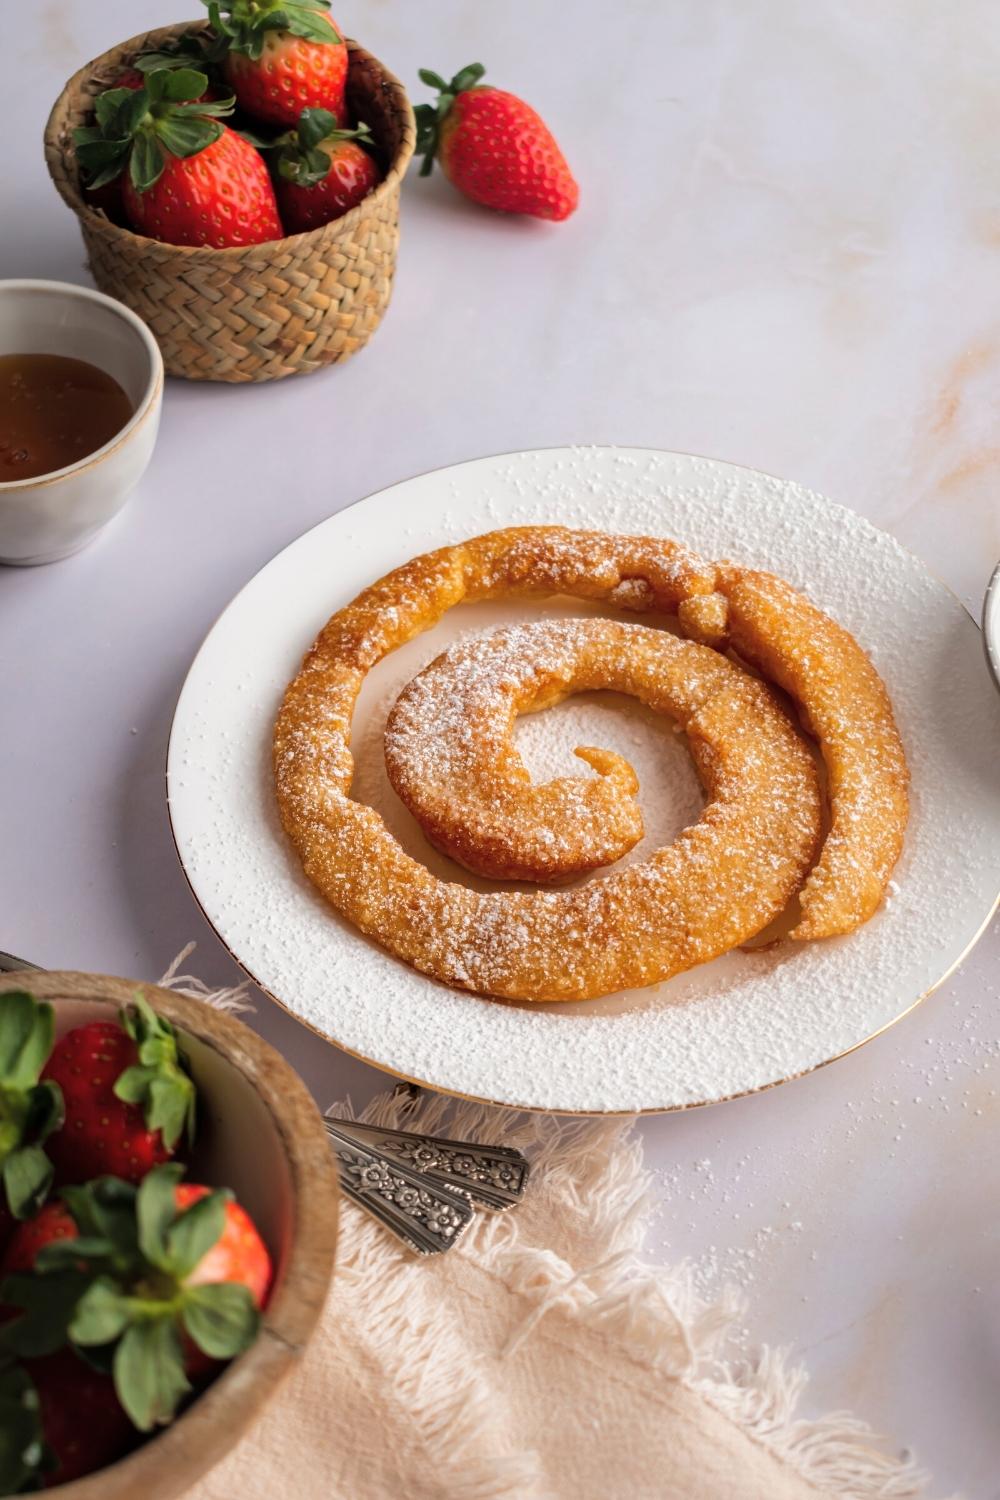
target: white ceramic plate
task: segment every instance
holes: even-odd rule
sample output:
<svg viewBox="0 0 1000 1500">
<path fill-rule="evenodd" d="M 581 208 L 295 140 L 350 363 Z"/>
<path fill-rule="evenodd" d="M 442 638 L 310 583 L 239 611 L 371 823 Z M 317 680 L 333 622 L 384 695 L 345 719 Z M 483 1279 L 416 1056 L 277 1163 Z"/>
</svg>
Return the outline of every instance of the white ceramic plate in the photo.
<svg viewBox="0 0 1000 1500">
<path fill-rule="evenodd" d="M 342 1047 L 394 1073 L 458 1094 L 520 1106 L 574 1112 L 669 1110 L 741 1095 L 795 1077 L 854 1048 L 899 1018 L 948 974 L 975 941 L 996 905 L 1000 873 L 1000 702 L 983 677 L 979 632 L 956 598 L 895 541 L 854 514 L 799 486 L 718 462 L 650 450 L 557 449 L 479 460 L 401 483 L 331 518 L 286 548 L 246 586 L 216 623 L 191 668 L 176 710 L 168 756 L 168 797 L 177 848 L 195 894 L 223 941 L 251 976 L 292 1013 Z M 769 568 L 802 590 L 856 634 L 883 674 L 892 696 L 912 768 L 912 815 L 906 846 L 887 905 L 863 929 L 847 938 L 734 954 L 656 987 L 577 1005 L 519 1006 L 454 992 L 416 973 L 362 937 L 316 895 L 283 838 L 273 803 L 269 760 L 272 723 L 283 690 L 323 622 L 365 585 L 414 554 L 502 525 L 544 522 L 677 537 L 705 554 Z M 699 796 L 682 742 L 640 709 L 599 694 L 521 721 L 518 741 L 535 775 L 582 766 L 564 758 L 575 743 L 605 743 L 628 754 L 639 772 L 650 843 L 664 842 L 697 813 Z M 386 710 L 402 684 L 458 634 L 531 615 L 586 612 L 586 606 L 519 603 L 459 607 L 433 630 L 380 663 L 364 687 L 355 723 L 356 795 L 375 804 L 407 847 L 450 878 L 469 878 L 429 848 L 384 781 L 380 736 Z"/>
</svg>

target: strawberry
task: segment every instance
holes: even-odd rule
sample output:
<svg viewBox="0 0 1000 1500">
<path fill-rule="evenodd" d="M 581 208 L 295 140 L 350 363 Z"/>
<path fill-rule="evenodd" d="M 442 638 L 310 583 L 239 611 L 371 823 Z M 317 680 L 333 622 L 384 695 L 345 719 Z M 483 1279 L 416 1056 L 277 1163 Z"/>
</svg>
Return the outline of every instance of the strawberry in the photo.
<svg viewBox="0 0 1000 1500">
<path fill-rule="evenodd" d="M 0 997 L 0 1175 L 2 1179 L 1 1208 L 20 1220 L 34 1213 L 45 1200 L 53 1179 L 53 1166 L 41 1143 L 63 1123 L 63 1098 L 55 1081 L 38 1081 L 51 1049 L 54 1032 L 54 1013 L 50 1003 L 38 1004 L 28 992 L 10 990 Z"/>
<path fill-rule="evenodd" d="M 114 81 L 111 89 L 127 89 L 133 92 L 145 87 L 146 73 L 161 68 L 177 70 L 183 67 L 198 67 L 203 71 L 207 70 L 206 54 L 198 38 L 190 34 L 183 34 L 170 50 L 142 53 L 133 60 L 134 65 L 124 70 Z M 108 219 L 120 227 L 128 227 L 123 201 L 121 177 L 117 177 L 96 187 L 84 180 L 83 186 L 87 194 L 87 201 L 91 206 L 104 212 Z M 195 102 L 206 102 L 221 98 L 220 93 L 211 84 Z"/>
<path fill-rule="evenodd" d="M 436 155 L 447 178 L 464 194 L 479 203 L 496 210 L 555 220 L 565 220 L 578 206 L 579 189 L 554 138 L 537 113 L 515 95 L 478 83 L 486 70 L 478 62 L 462 69 L 449 83 L 431 70 L 420 70 L 421 81 L 440 91 L 436 105 L 419 105 L 415 111 L 418 130 L 417 151 L 423 154 L 421 176 L 429 175 Z"/>
<path fill-rule="evenodd" d="M 280 126 L 295 126 L 304 108 L 318 107 L 331 111 L 340 120 L 346 119 L 345 93 L 348 68 L 348 49 L 334 21 L 327 14 L 330 0 L 205 0 L 216 36 L 228 47 L 222 69 L 242 108 L 258 120 Z"/>
<path fill-rule="evenodd" d="M 335 115 L 321 109 L 306 109 L 302 113 L 296 130 L 279 137 L 275 142 L 276 196 L 286 232 L 297 233 L 310 230 L 342 216 L 369 194 L 382 176 L 377 165 L 360 143 L 371 144 L 372 136 L 364 123 L 353 130 L 339 130 Z"/>
<path fill-rule="evenodd" d="M 122 185 L 125 210 L 132 228 L 168 243 L 223 247 L 258 243 L 283 236 L 273 190 L 263 159 L 251 145 L 222 123 L 219 117 L 232 112 L 233 100 L 198 103 L 209 83 L 205 74 L 188 67 L 173 71 L 160 68 L 148 74 L 143 89 L 109 89 L 95 100 L 96 124 L 74 130 L 77 155 L 93 190 L 118 177 L 128 167 Z"/>
<path fill-rule="evenodd" d="M 78 1238 L 77 1223 L 63 1202 L 55 1199 L 43 1206 L 35 1215 L 16 1226 L 0 1263 L 3 1274 L 34 1270 L 39 1253 L 48 1245 L 62 1240 Z"/>
<path fill-rule="evenodd" d="M 0 1494 L 20 1493 L 23 1487 L 55 1487 L 104 1467 L 124 1454 L 136 1436 L 133 1426 L 116 1398 L 112 1379 L 88 1366 L 73 1350 L 65 1349 L 46 1357 L 0 1367 L 0 1425 L 5 1430 L 0 1442 Z"/>
<path fill-rule="evenodd" d="M 269 1254 L 250 1218 L 227 1191 L 180 1183 L 184 1168 L 172 1163 L 152 1169 L 138 1188 L 112 1176 L 63 1191 L 63 1202 L 73 1221 L 74 1234 L 65 1235 L 65 1220 L 52 1213 L 35 1235 L 34 1249 L 27 1224 L 20 1227 L 8 1251 L 0 1301 L 21 1313 L 3 1328 L 2 1343 L 11 1354 L 30 1360 L 57 1351 L 67 1340 L 112 1374 L 117 1397 L 133 1424 L 143 1432 L 169 1422 L 196 1379 L 217 1361 L 231 1359 L 253 1342 L 273 1275 Z M 21 1270 L 25 1256 L 33 1257 L 33 1269 Z"/>
<path fill-rule="evenodd" d="M 195 1087 L 186 1069 L 173 1025 L 156 1015 L 139 994 L 132 1009 L 123 1011 L 120 1022 L 97 1020 L 71 1030 L 55 1045 L 42 1076 L 60 1088 L 65 1104 L 65 1121 L 51 1137 L 51 1157 L 59 1184 L 83 1183 L 105 1173 L 135 1182 L 174 1154 L 183 1132 L 193 1138 L 196 1102 Z"/>
<path fill-rule="evenodd" d="M 110 1377 L 87 1366 L 65 1343 L 65 1326 L 85 1285 L 80 1275 L 65 1276 L 65 1294 L 45 1284 L 46 1316 L 33 1322 L 6 1323 L 0 1349 L 0 1429 L 11 1419 L 15 1441 L 8 1448 L 0 1437 L 0 1494 L 20 1491 L 10 1476 L 16 1473 L 48 1486 L 69 1481 L 113 1461 L 124 1451 L 135 1432 L 116 1396 Z M 17 1225 L 0 1263 L 5 1285 L 12 1288 L 11 1305 L 2 1308 L 5 1322 L 20 1304 L 18 1287 L 41 1283 L 32 1273 L 45 1247 L 79 1237 L 77 1223 L 61 1201 L 51 1201 L 32 1218 Z M 23 1363 L 11 1367 L 14 1349 Z M 6 1406 L 5 1397 L 22 1404 Z M 3 1479 L 11 1483 L 11 1490 L 4 1488 Z"/>
</svg>

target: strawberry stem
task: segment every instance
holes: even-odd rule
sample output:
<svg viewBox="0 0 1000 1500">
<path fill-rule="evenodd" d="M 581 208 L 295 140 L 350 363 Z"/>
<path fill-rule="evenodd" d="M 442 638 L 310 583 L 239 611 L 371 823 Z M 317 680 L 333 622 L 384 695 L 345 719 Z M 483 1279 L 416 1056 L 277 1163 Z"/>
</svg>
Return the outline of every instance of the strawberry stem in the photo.
<svg viewBox="0 0 1000 1500">
<path fill-rule="evenodd" d="M 420 69 L 418 75 L 423 83 L 439 91 L 435 104 L 419 104 L 414 111 L 417 127 L 416 153 L 422 157 L 419 176 L 430 176 L 439 145 L 441 128 L 459 94 L 476 87 L 487 69 L 480 62 L 464 66 L 448 83 L 433 70 Z"/>
</svg>

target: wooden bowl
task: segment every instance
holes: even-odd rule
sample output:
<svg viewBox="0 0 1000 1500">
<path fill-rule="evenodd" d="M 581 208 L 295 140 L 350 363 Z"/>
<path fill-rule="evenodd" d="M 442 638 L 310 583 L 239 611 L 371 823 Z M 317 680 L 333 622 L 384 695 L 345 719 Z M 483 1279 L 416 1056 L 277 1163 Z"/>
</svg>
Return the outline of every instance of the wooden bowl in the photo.
<svg viewBox="0 0 1000 1500">
<path fill-rule="evenodd" d="M 257 1340 L 246 1353 L 231 1363 L 173 1424 L 117 1463 L 54 1491 L 67 1500 L 176 1500 L 208 1472 L 252 1426 L 256 1417 L 303 1354 L 323 1308 L 333 1269 L 338 1217 L 338 1190 L 335 1166 L 317 1108 L 304 1084 L 279 1054 L 241 1022 L 198 1001 L 149 984 L 84 973 L 34 970 L 0 974 L 0 993 L 20 988 L 55 1003 L 57 1035 L 103 1012 L 112 1016 L 140 990 L 156 1011 L 171 1020 L 181 1032 L 200 1095 L 199 1137 L 190 1174 L 193 1179 L 231 1187 L 257 1224 L 275 1263 L 276 1280 Z"/>
</svg>

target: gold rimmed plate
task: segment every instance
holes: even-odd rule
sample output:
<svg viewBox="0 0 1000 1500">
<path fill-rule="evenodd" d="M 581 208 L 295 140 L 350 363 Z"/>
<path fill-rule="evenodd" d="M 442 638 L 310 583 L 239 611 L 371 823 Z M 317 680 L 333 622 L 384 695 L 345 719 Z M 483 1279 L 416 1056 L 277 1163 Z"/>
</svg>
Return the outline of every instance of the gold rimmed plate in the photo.
<svg viewBox="0 0 1000 1500">
<path fill-rule="evenodd" d="M 891 1024 L 934 988 L 968 951 L 995 907 L 1000 880 L 1000 702 L 984 680 L 978 631 L 954 595 L 896 542 L 860 517 L 801 487 L 731 465 L 651 449 L 550 449 L 481 460 L 403 482 L 329 519 L 284 550 L 245 587 L 213 627 L 191 668 L 176 709 L 168 756 L 168 799 L 177 850 L 194 893 L 217 932 L 246 971 L 295 1016 L 338 1045 L 388 1071 L 447 1092 L 528 1108 L 587 1113 L 674 1110 L 745 1094 L 800 1075 L 849 1051 Z M 897 712 L 913 773 L 913 809 L 907 844 L 886 905 L 865 928 L 847 938 L 737 952 L 662 985 L 578 1005 L 508 1005 L 449 990 L 414 972 L 361 936 L 323 903 L 304 877 L 279 828 L 270 781 L 270 732 L 283 689 L 325 619 L 371 581 L 412 555 L 500 525 L 547 523 L 672 536 L 706 554 L 771 569 L 805 592 L 857 636 L 884 675 Z M 626 755 L 639 770 L 648 836 L 632 857 L 673 836 L 696 813 L 698 794 L 683 743 L 629 703 L 603 698 L 574 700 L 519 725 L 519 747 L 538 777 L 581 766 L 565 758 L 576 743 L 606 744 Z M 380 741 L 385 714 L 401 685 L 459 634 L 539 615 L 586 613 L 580 602 L 516 603 L 465 606 L 378 665 L 366 681 L 354 723 L 355 795 L 376 807 L 405 846 L 447 879 L 474 880 L 428 847 L 385 781 Z"/>
</svg>

